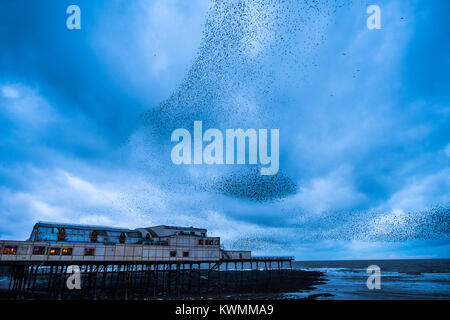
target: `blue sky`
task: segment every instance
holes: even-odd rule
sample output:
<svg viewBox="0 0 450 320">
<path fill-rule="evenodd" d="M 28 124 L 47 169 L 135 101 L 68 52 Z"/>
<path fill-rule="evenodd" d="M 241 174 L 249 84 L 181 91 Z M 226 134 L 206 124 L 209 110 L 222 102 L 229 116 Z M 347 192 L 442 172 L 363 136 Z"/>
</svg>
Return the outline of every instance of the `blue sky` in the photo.
<svg viewBox="0 0 450 320">
<path fill-rule="evenodd" d="M 450 8 L 448 1 L 380 1 L 382 30 L 367 30 L 366 1 L 328 0 L 311 8 L 300 1 L 242 1 L 187 1 L 18 1 L 2 0 L 0 6 L 0 238 L 25 239 L 37 220 L 135 227 L 165 224 L 205 227 L 229 248 L 253 249 L 257 254 L 290 254 L 299 259 L 420 258 L 450 257 L 449 224 L 450 183 L 450 92 L 448 88 L 450 67 L 447 12 Z M 173 166 L 170 157 L 170 132 L 179 126 L 192 130 L 193 120 L 202 120 L 206 128 L 280 128 L 280 173 L 274 178 L 264 180 L 252 166 Z M 66 7 L 74 3 L 81 7 L 82 30 L 66 29 Z"/>
</svg>

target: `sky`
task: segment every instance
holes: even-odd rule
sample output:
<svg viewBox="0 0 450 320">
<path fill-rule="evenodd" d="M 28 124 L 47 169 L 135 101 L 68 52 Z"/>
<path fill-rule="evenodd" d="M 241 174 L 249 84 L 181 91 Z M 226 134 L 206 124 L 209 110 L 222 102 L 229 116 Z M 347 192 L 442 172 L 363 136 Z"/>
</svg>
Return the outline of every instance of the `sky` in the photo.
<svg viewBox="0 0 450 320">
<path fill-rule="evenodd" d="M 375 1 L 381 10 L 381 29 L 369 30 L 366 25 L 368 2 L 360 0 L 288 1 L 126 0 L 102 1 L 0 0 L 0 239 L 26 239 L 37 221 L 67 222 L 135 228 L 162 224 L 205 227 L 211 235 L 221 237 L 226 248 L 252 250 L 255 255 L 292 255 L 301 260 L 429 258 L 450 258 L 449 218 L 450 214 L 450 44 L 447 40 L 449 1 Z M 280 129 L 280 170 L 276 176 L 260 176 L 258 165 L 174 165 L 171 160 L 171 132 L 178 127 L 192 131 L 196 119 L 206 128 Z M 66 28 L 67 7 L 73 3 L 81 8 L 81 30 L 70 30 Z"/>
</svg>

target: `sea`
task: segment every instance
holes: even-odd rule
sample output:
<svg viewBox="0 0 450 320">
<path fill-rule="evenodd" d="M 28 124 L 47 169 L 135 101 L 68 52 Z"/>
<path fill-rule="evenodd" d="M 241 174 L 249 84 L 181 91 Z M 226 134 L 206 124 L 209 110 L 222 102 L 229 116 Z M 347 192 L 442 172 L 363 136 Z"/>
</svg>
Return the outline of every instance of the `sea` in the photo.
<svg viewBox="0 0 450 320">
<path fill-rule="evenodd" d="M 317 285 L 314 290 L 302 292 L 285 293 L 285 298 L 307 298 L 313 296 L 317 299 L 352 300 L 438 300 L 450 300 L 450 259 L 427 259 L 425 260 L 360 260 L 338 261 L 295 261 L 293 265 L 294 269 L 319 271 L 325 274 L 326 280 L 324 284 Z M 367 273 L 367 268 L 373 265 L 380 267 L 380 289 L 369 289 L 366 283 L 368 278 L 371 274 Z"/>
</svg>

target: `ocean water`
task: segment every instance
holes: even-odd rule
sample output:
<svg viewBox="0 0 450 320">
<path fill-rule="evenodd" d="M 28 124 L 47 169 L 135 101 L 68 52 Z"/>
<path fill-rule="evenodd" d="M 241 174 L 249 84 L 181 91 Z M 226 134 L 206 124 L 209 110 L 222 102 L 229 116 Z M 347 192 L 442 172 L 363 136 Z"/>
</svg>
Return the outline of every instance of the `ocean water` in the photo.
<svg viewBox="0 0 450 320">
<path fill-rule="evenodd" d="M 380 299 L 384 300 L 397 299 L 450 299 L 450 259 L 428 259 L 426 260 L 394 260 L 350 261 L 296 261 L 293 266 L 297 269 L 322 271 L 326 276 L 327 280 L 325 284 L 318 285 L 316 289 L 308 292 L 287 293 L 286 297 L 301 298 L 316 294 L 322 295 L 317 299 L 332 299 L 369 300 Z M 366 283 L 369 275 L 366 271 L 369 265 L 378 265 L 381 270 L 381 289 L 368 290 Z M 334 296 L 326 296 L 330 293 Z"/>
</svg>

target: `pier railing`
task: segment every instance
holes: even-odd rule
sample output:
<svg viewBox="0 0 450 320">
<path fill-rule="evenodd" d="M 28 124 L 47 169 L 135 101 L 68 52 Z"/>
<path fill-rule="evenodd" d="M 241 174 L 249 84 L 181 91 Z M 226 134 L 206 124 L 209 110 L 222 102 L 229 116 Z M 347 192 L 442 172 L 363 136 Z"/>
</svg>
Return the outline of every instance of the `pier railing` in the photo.
<svg viewBox="0 0 450 320">
<path fill-rule="evenodd" d="M 294 256 L 253 256 L 252 258 L 253 260 L 266 261 L 290 261 L 294 260 Z"/>
</svg>

